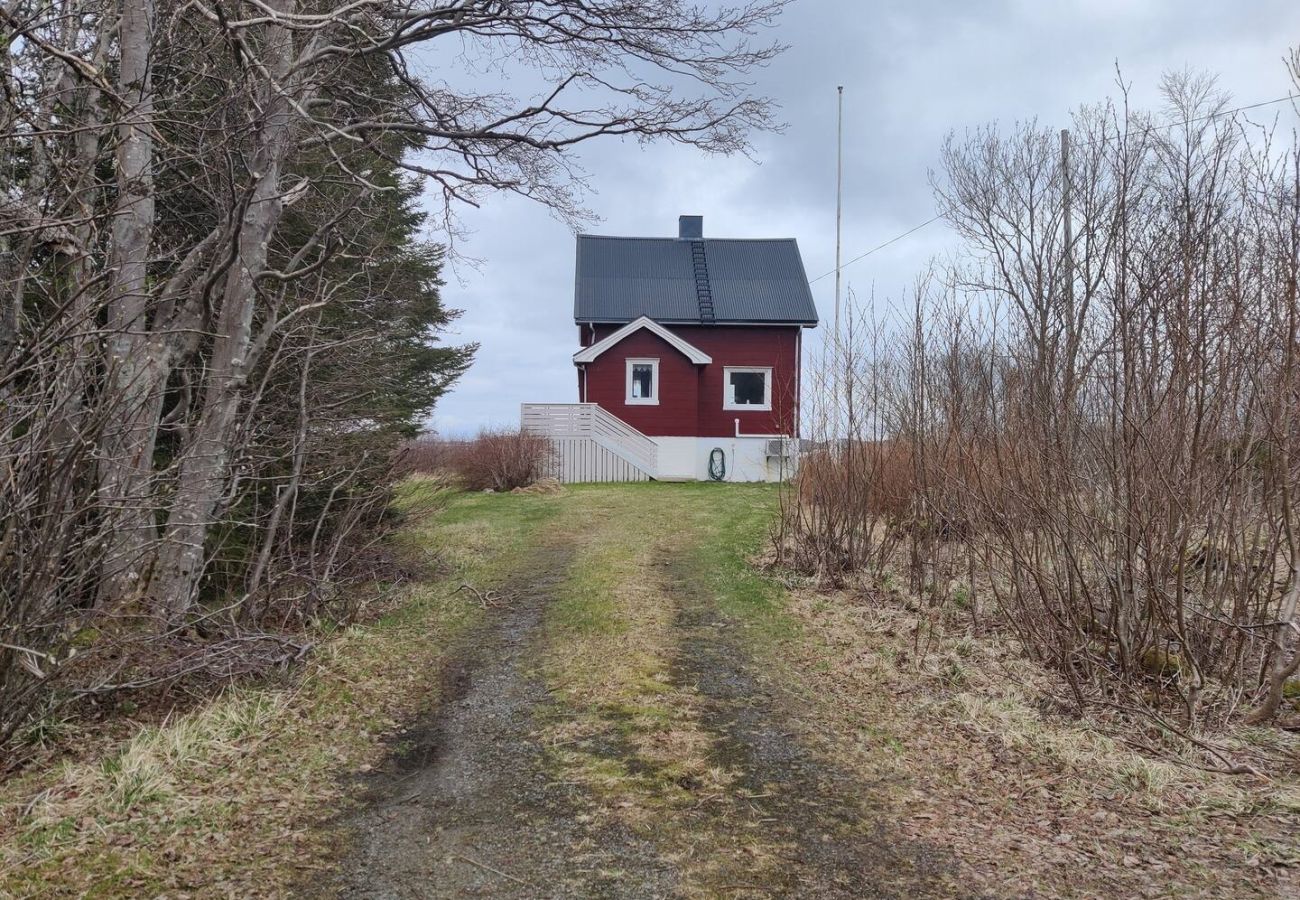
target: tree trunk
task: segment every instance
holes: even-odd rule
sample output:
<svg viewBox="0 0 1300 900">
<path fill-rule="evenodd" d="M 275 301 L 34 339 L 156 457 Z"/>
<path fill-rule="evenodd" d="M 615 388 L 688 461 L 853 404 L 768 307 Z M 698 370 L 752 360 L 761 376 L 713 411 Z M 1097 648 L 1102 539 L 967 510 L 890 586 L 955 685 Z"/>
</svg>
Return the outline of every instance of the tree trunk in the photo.
<svg viewBox="0 0 1300 900">
<path fill-rule="evenodd" d="M 285 28 L 269 22 L 266 27 L 267 42 L 264 57 L 274 82 L 267 85 L 262 101 L 265 117 L 260 129 L 251 167 L 256 179 L 252 198 L 245 212 L 239 236 L 236 262 L 226 277 L 217 332 L 205 381 L 201 413 L 180 463 L 176 490 L 150 588 L 151 600 L 174 621 L 191 608 L 204 567 L 204 548 L 210 524 L 215 520 L 229 474 L 232 443 L 242 400 L 242 389 L 253 361 L 249 357 L 256 293 L 255 282 L 266 266 L 269 244 L 282 216 L 283 201 L 279 183 L 283 163 L 290 147 L 291 116 L 289 74 L 292 58 L 292 37 Z M 282 11 L 289 5 L 282 1 L 268 5 Z"/>
<path fill-rule="evenodd" d="M 250 602 L 257 592 L 267 568 L 284 515 L 295 502 L 300 484 L 307 452 L 307 442 L 310 420 L 308 401 L 308 389 L 314 350 L 309 344 L 305 353 L 300 373 L 298 391 L 298 425 L 295 437 L 291 474 L 287 483 L 283 485 L 266 526 L 262 546 L 255 565 L 247 583 L 241 612 L 248 621 L 255 623 L 259 617 L 262 604 L 250 606 Z"/>
<path fill-rule="evenodd" d="M 166 356 L 160 344 L 149 336 L 148 267 L 155 217 L 152 134 L 154 102 L 149 60 L 155 19 L 154 0 L 121 0 L 118 32 L 120 52 L 119 89 L 127 105 L 117 129 L 116 167 L 118 196 L 114 210 L 108 259 L 110 265 L 106 375 L 111 387 L 104 396 L 112 404 L 100 455 L 100 501 L 113 526 L 104 560 L 101 600 L 116 600 L 131 591 L 138 582 L 154 537 L 155 525 L 150 486 L 155 442 L 167 373 Z"/>
</svg>

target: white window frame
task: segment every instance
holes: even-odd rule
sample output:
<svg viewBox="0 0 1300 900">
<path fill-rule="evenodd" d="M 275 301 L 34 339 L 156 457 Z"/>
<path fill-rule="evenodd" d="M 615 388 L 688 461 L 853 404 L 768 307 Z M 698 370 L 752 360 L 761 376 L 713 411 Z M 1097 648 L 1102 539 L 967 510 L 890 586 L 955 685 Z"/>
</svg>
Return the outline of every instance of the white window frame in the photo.
<svg viewBox="0 0 1300 900">
<path fill-rule="evenodd" d="M 773 371 L 772 367 L 736 366 L 723 368 L 723 409 L 729 411 L 753 411 L 758 412 L 771 410 Z M 754 404 L 743 404 L 735 403 L 730 379 L 731 373 L 760 373 L 764 375 L 764 401 L 762 405 Z"/>
<path fill-rule="evenodd" d="M 659 358 L 626 358 L 625 403 L 629 405 L 659 405 Z M 651 369 L 651 395 L 647 397 L 633 397 L 632 393 L 633 381 L 633 369 L 634 365 L 649 365 Z"/>
</svg>

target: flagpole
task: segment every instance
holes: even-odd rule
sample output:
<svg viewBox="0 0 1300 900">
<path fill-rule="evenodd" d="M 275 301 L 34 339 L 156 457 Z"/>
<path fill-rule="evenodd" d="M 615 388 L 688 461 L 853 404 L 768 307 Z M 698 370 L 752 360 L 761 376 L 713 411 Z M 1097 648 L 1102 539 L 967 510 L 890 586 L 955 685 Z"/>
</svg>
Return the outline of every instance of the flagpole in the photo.
<svg viewBox="0 0 1300 900">
<path fill-rule="evenodd" d="M 842 132 L 843 86 L 838 86 L 837 132 L 837 172 L 836 195 L 836 238 L 835 261 L 835 284 L 833 338 L 834 345 L 838 349 L 840 341 L 841 315 L 841 240 L 842 218 Z"/>
</svg>

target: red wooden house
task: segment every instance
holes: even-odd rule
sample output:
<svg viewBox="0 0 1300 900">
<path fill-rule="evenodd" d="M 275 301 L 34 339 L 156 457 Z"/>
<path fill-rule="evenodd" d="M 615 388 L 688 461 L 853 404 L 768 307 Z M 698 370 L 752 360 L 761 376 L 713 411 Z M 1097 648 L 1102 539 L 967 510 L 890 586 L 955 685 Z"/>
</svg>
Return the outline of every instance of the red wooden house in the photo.
<svg viewBox="0 0 1300 900">
<path fill-rule="evenodd" d="M 578 235 L 574 308 L 580 348 L 573 358 L 577 369 L 578 404 L 524 404 L 524 426 L 555 438 L 564 480 L 704 479 L 775 480 L 789 474 L 798 437 L 802 330 L 817 325 L 817 315 L 797 245 L 794 239 L 704 239 L 701 216 L 681 216 L 676 238 L 640 238 Z"/>
</svg>

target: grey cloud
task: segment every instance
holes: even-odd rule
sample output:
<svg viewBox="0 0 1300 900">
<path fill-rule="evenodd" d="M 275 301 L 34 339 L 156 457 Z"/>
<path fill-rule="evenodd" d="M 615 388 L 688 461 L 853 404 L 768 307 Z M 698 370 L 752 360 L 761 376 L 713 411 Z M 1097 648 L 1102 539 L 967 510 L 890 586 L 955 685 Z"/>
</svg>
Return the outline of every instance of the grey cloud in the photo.
<svg viewBox="0 0 1300 900">
<path fill-rule="evenodd" d="M 1115 60 L 1132 83 L 1135 106 L 1156 106 L 1160 73 L 1186 67 L 1218 72 L 1221 85 L 1242 104 L 1282 96 L 1290 87 L 1280 58 L 1300 37 L 1300 3 L 1271 0 L 1250 3 L 1162 0 L 1003 0 L 999 2 L 806 0 L 791 6 L 775 35 L 792 49 L 756 76 L 756 90 L 781 102 L 784 133 L 755 136 L 755 159 L 706 157 L 680 147 L 614 141 L 587 146 L 581 158 L 593 188 L 588 205 L 603 221 L 592 230 L 614 234 L 672 234 L 678 213 L 702 213 L 709 235 L 798 237 L 810 278 L 828 271 L 834 264 L 835 85 L 845 84 L 845 256 L 846 260 L 934 215 L 927 175 L 947 131 L 1034 118 L 1054 127 L 1067 123 L 1070 109 L 1115 95 Z M 482 342 L 480 357 L 465 380 L 435 413 L 433 426 L 451 434 L 515 422 L 522 401 L 572 401 L 577 391 L 570 356 L 577 344 L 571 317 L 574 241 L 569 229 L 536 207 L 514 198 L 488 197 L 484 208 L 462 214 L 471 233 L 465 252 L 484 260 L 481 271 L 465 269 L 444 290 L 448 304 L 467 310 L 458 327 L 462 339 Z M 844 271 L 860 300 L 900 296 L 932 256 L 952 249 L 951 235 L 940 222 Z M 825 317 L 831 310 L 833 278 L 814 283 L 814 294 Z M 524 93 L 537 88 L 517 72 L 505 87 Z M 1294 112 L 1278 106 L 1257 115 L 1258 119 L 1280 113 L 1295 125 Z"/>
</svg>

